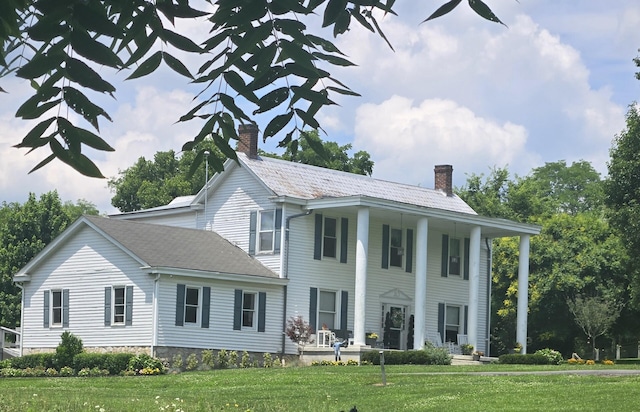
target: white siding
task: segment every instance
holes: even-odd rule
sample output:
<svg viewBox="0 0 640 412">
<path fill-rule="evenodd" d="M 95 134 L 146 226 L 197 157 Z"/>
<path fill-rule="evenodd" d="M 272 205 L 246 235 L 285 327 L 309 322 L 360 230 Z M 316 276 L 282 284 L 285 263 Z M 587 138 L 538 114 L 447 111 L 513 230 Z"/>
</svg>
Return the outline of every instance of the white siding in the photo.
<svg viewBox="0 0 640 412">
<path fill-rule="evenodd" d="M 224 281 L 162 276 L 159 282 L 158 305 L 159 309 L 158 336 L 158 346 L 212 349 L 242 350 L 260 352 L 280 352 L 282 347 L 282 327 L 283 287 L 244 283 L 233 283 Z M 198 325 L 175 326 L 177 284 L 183 284 L 194 287 L 200 287 L 207 286 L 211 287 L 209 328 L 203 328 Z M 234 289 L 253 292 L 266 292 L 265 332 L 259 332 L 255 330 L 233 330 L 234 308 Z"/>
<path fill-rule="evenodd" d="M 60 336 L 66 329 L 81 338 L 85 347 L 136 346 L 151 346 L 152 290 L 153 280 L 139 269 L 140 264 L 89 228 L 85 227 L 63 245 L 42 264 L 31 272 L 31 281 L 25 283 L 25 297 L 23 335 L 23 348 L 55 348 L 60 341 Z M 133 286 L 133 313 L 131 326 L 104 326 L 104 294 L 105 286 Z M 43 323 L 44 312 L 43 303 L 44 290 L 69 289 L 69 328 L 54 327 L 44 328 Z"/>
</svg>

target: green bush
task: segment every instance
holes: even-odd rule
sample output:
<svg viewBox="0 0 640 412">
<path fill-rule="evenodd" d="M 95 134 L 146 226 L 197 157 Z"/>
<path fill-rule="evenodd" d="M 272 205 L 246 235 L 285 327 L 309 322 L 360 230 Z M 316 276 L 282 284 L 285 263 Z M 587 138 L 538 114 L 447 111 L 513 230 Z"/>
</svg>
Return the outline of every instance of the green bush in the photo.
<svg viewBox="0 0 640 412">
<path fill-rule="evenodd" d="M 214 355 L 212 350 L 203 350 L 201 355 L 202 357 L 202 364 L 211 369 L 213 369 L 215 365 L 214 359 Z"/>
<path fill-rule="evenodd" d="M 117 375 L 128 369 L 129 363 L 131 359 L 135 355 L 128 353 L 106 353 L 102 354 L 98 353 L 82 353 L 75 356 L 73 364 L 75 370 L 98 368 L 102 370 L 108 370 L 110 375 Z"/>
<path fill-rule="evenodd" d="M 57 355 L 54 353 L 40 353 L 38 354 L 32 354 L 14 358 L 9 359 L 10 367 L 17 369 L 22 369 L 42 367 L 46 369 L 56 367 L 57 361 Z"/>
<path fill-rule="evenodd" d="M 398 351 L 384 351 L 384 358 L 385 364 L 392 365 L 412 364 L 421 365 L 451 365 L 451 358 L 448 352 L 442 348 L 426 347 L 422 350 Z M 361 363 L 370 363 L 376 365 L 380 365 L 380 356 L 379 351 L 368 351 L 363 354 L 361 359 Z"/>
<path fill-rule="evenodd" d="M 161 372 L 164 372 L 164 365 L 160 359 L 154 358 L 146 354 L 142 354 L 131 357 L 128 364 L 128 370 L 138 373 L 144 369 L 151 370 L 157 369 Z"/>
<path fill-rule="evenodd" d="M 56 356 L 58 369 L 65 366 L 73 366 L 73 360 L 76 355 L 80 354 L 83 350 L 82 340 L 68 331 L 64 331 L 61 336 L 61 341 L 56 350 Z"/>
<path fill-rule="evenodd" d="M 562 355 L 559 351 L 553 350 L 554 349 L 544 348 L 546 349 L 541 349 L 536 351 L 534 354 L 539 355 L 545 356 L 547 359 L 549 364 L 558 365 L 564 362 L 564 359 Z"/>
<path fill-rule="evenodd" d="M 11 363 L 9 359 L 4 360 L 0 361 L 0 369 L 3 369 L 11 367 Z"/>
<path fill-rule="evenodd" d="M 186 370 L 190 371 L 193 370 L 197 369 L 198 365 L 198 359 L 196 353 L 192 353 L 187 356 L 186 363 Z"/>
<path fill-rule="evenodd" d="M 542 365 L 551 364 L 548 357 L 544 355 L 540 354 L 504 354 L 499 357 L 499 363 L 504 364 L 529 364 Z"/>
</svg>

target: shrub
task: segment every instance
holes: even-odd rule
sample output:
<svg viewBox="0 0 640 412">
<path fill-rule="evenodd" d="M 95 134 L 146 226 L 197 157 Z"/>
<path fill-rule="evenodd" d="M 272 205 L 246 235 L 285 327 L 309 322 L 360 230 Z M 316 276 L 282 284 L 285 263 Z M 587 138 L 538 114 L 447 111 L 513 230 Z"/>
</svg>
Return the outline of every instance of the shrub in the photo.
<svg viewBox="0 0 640 412">
<path fill-rule="evenodd" d="M 451 365 L 451 357 L 446 349 L 440 348 L 435 348 L 432 346 L 426 346 L 423 350 L 397 351 L 385 351 L 384 356 L 385 364 L 394 365 L 406 364 L 429 365 Z M 380 365 L 380 360 L 379 351 L 367 351 L 362 356 L 361 360 L 362 364 L 369 364 Z"/>
<path fill-rule="evenodd" d="M 264 353 L 263 356 L 263 367 L 265 368 L 269 368 L 273 367 L 273 361 L 272 357 L 270 353 Z"/>
<path fill-rule="evenodd" d="M 614 365 L 614 362 L 613 361 L 609 359 L 605 359 L 602 363 L 605 365 Z"/>
<path fill-rule="evenodd" d="M 192 354 L 189 354 L 186 360 L 186 370 L 190 370 L 188 371 L 195 370 L 198 366 L 198 362 L 197 355 L 194 353 L 190 353 Z"/>
<path fill-rule="evenodd" d="M 55 368 L 47 368 L 45 371 L 45 375 L 51 377 L 59 376 L 58 375 L 59 373 L 58 372 Z"/>
<path fill-rule="evenodd" d="M 586 365 L 595 365 L 595 361 L 590 359 L 586 361 Z"/>
<path fill-rule="evenodd" d="M 564 359 L 562 355 L 559 351 L 554 350 L 552 349 L 547 348 L 543 349 L 540 349 L 533 354 L 545 356 L 547 359 L 549 364 L 556 365 L 563 363 Z"/>
<path fill-rule="evenodd" d="M 211 350 L 203 350 L 202 353 L 202 361 L 203 365 L 205 365 L 210 368 L 214 368 L 215 364 L 214 360 L 213 351 Z"/>
<path fill-rule="evenodd" d="M 130 360 L 135 355 L 128 353 L 107 353 L 103 354 L 95 353 L 82 353 L 75 356 L 73 364 L 75 370 L 80 370 L 84 368 L 96 368 L 108 370 L 110 375 L 116 375 L 128 368 Z"/>
<path fill-rule="evenodd" d="M 465 343 L 467 344 L 461 344 L 460 347 L 461 351 L 463 355 L 471 355 L 474 349 L 474 346 L 471 344 Z"/>
<path fill-rule="evenodd" d="M 528 364 L 543 365 L 550 364 L 549 359 L 545 355 L 539 354 L 504 354 L 499 357 L 499 363 L 504 364 Z"/>
<path fill-rule="evenodd" d="M 10 365 L 12 368 L 21 369 L 41 367 L 46 368 L 56 367 L 56 362 L 57 355 L 54 353 L 40 353 L 38 354 L 32 354 L 14 358 L 9 359 Z"/>
<path fill-rule="evenodd" d="M 229 365 L 232 367 L 237 367 L 238 361 L 238 355 L 237 351 L 233 351 L 229 352 Z"/>
<path fill-rule="evenodd" d="M 146 354 L 141 354 L 132 357 L 129 361 L 128 367 L 127 369 L 136 373 L 140 373 L 144 369 L 159 369 L 162 374 L 164 371 L 164 366 L 161 360 L 150 356 Z"/>
<path fill-rule="evenodd" d="M 181 370 L 184 364 L 183 357 L 182 359 L 182 354 L 178 353 L 173 356 L 172 361 L 171 367 L 174 369 L 176 369 Z"/>
<path fill-rule="evenodd" d="M 70 367 L 61 367 L 60 370 L 59 375 L 63 377 L 67 377 L 75 375 L 74 374 L 74 370 Z"/>
<path fill-rule="evenodd" d="M 3 377 L 22 377 L 23 375 L 23 371 L 24 370 L 11 367 L 7 368 L 0 369 L 0 376 Z"/>
<path fill-rule="evenodd" d="M 229 356 L 228 352 L 224 349 L 220 349 L 217 354 L 217 363 L 220 369 L 225 369 L 228 367 L 229 363 Z"/>
<path fill-rule="evenodd" d="M 11 367 L 11 363 L 9 359 L 4 360 L 0 361 L 0 369 L 3 369 Z"/>
<path fill-rule="evenodd" d="M 82 340 L 68 331 L 64 331 L 61 336 L 61 341 L 56 350 L 57 367 L 72 366 L 74 357 L 83 352 L 83 347 Z"/>
<path fill-rule="evenodd" d="M 243 353 L 241 359 L 241 365 L 240 363 L 241 368 L 249 368 L 252 366 L 251 361 L 251 359 L 249 354 L 247 351 L 243 351 Z"/>
</svg>

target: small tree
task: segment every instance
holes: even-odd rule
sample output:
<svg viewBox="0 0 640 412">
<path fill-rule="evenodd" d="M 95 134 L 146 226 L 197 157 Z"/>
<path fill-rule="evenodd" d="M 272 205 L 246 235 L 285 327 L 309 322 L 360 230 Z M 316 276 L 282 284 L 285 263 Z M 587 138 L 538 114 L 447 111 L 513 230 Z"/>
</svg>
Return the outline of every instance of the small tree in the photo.
<svg viewBox="0 0 640 412">
<path fill-rule="evenodd" d="M 74 335 L 70 331 L 66 331 L 61 334 L 61 341 L 56 349 L 56 360 L 58 368 L 67 367 L 73 367 L 73 360 L 75 356 L 83 352 L 83 345 L 82 340 Z"/>
<path fill-rule="evenodd" d="M 311 344 L 315 342 L 311 336 L 314 332 L 314 331 L 311 325 L 303 319 L 303 317 L 298 315 L 289 318 L 287 322 L 286 334 L 292 342 L 297 343 L 300 357 L 303 357 L 304 348 L 307 344 Z"/>
<path fill-rule="evenodd" d="M 596 338 L 605 334 L 618 317 L 623 306 L 616 302 L 607 301 L 600 297 L 590 297 L 584 298 L 579 295 L 575 299 L 566 301 L 570 311 L 574 316 L 575 320 L 578 325 L 592 342 L 592 354 L 596 359 Z"/>
</svg>

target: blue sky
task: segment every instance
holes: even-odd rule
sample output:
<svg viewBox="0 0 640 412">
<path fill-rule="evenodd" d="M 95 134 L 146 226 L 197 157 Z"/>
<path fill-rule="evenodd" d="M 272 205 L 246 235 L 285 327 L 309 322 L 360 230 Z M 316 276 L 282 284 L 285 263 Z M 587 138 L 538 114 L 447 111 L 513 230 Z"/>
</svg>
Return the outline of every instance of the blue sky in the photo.
<svg viewBox="0 0 640 412">
<path fill-rule="evenodd" d="M 445 0 L 418 2 L 406 0 L 396 2 L 399 16 L 386 16 L 381 23 L 396 52 L 391 51 L 380 37 L 354 26 L 350 32 L 334 41 L 358 67 L 331 69 L 333 75 L 363 95 L 359 98 L 336 96 L 339 105 L 325 109 L 318 116 L 329 140 L 352 144 L 354 150 L 367 150 L 375 161 L 374 177 L 432 188 L 434 164 L 453 164 L 455 185 L 462 186 L 469 174 L 488 174 L 492 167 L 508 167 L 513 175 L 525 175 L 546 162 L 587 160 L 604 176 L 612 140 L 624 127 L 624 118 L 628 105 L 640 99 L 640 83 L 633 75 L 638 70 L 632 62 L 640 47 L 640 4 L 633 0 L 567 2 L 554 0 L 486 1 L 508 27 L 485 21 L 472 13 L 465 4 L 441 19 L 419 24 Z M 126 74 L 109 75 L 117 90 L 116 99 L 97 97 L 115 121 L 101 123 L 102 136 L 116 149 L 115 154 L 98 154 L 95 160 L 106 176 L 114 176 L 143 156 L 150 158 L 158 150 L 178 149 L 199 130 L 198 124 L 174 124 L 191 106 L 195 89 L 179 76 L 163 70 L 140 81 L 124 81 Z M 82 177 L 57 161 L 29 176 L 27 172 L 48 154 L 11 149 L 33 125 L 12 117 L 29 92 L 29 85 L 17 78 L 4 78 L 0 83 L 10 93 L 0 96 L 0 201 L 25 202 L 30 191 L 39 194 L 56 189 L 64 200 L 86 199 L 96 204 L 101 212 L 113 213 L 106 181 Z M 178 27 L 193 38 L 203 37 L 203 26 L 189 22 Z M 260 146 L 265 150 L 276 151 L 277 137 Z M 265 118 L 258 118 L 260 127 L 266 126 Z"/>
</svg>

